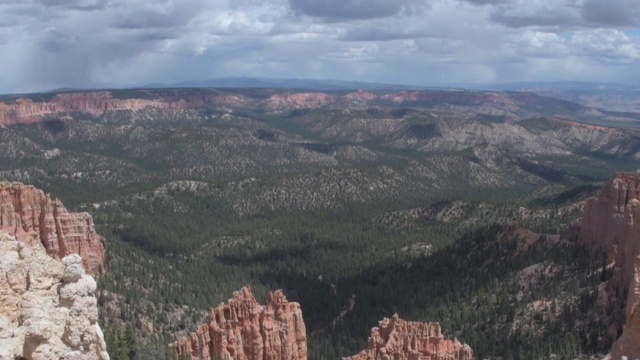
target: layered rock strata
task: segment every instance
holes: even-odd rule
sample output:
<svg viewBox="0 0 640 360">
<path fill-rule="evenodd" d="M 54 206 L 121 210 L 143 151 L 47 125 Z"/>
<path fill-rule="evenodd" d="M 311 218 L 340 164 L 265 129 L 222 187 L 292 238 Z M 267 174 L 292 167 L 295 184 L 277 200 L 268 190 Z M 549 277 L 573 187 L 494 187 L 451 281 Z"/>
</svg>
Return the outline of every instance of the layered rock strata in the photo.
<svg viewBox="0 0 640 360">
<path fill-rule="evenodd" d="M 210 360 L 219 358 L 241 360 L 307 360 L 306 330 L 299 304 L 294 302 L 288 302 L 281 289 L 268 294 L 266 305 L 259 305 L 252 293 L 250 287 L 246 286 L 233 294 L 233 298 L 229 300 L 227 304 L 222 304 L 210 310 L 208 323 L 199 326 L 196 331 L 189 336 L 182 338 L 174 344 L 179 356 L 189 354 L 192 359 Z"/>
<path fill-rule="evenodd" d="M 580 228 L 579 238 L 583 243 L 604 249 L 607 253 L 609 266 L 613 268 L 613 277 L 609 282 L 601 285 L 599 291 L 597 312 L 606 313 L 608 308 L 616 308 L 620 300 L 620 294 L 628 294 L 624 300 L 624 324 L 622 334 L 613 345 L 611 353 L 611 359 L 617 360 L 625 358 L 630 359 L 640 359 L 640 206 L 640 174 L 634 173 L 616 173 L 612 179 L 600 192 L 596 197 L 590 200 L 585 204 L 584 213 Z"/>
<path fill-rule="evenodd" d="M 19 183 L 0 182 L 0 230 L 13 235 L 20 241 L 31 246 L 42 244 L 50 256 L 58 260 L 70 254 L 78 254 L 82 257 L 85 270 L 92 275 L 101 271 L 104 266 L 104 239 L 96 233 L 92 217 L 87 213 L 69 213 L 58 199 L 52 200 L 50 196 L 32 186 Z"/>
<path fill-rule="evenodd" d="M 339 106 L 374 105 L 379 102 L 398 104 L 416 103 L 429 104 L 446 104 L 458 106 L 488 106 L 501 111 L 516 111 L 524 107 L 543 106 L 551 100 L 531 93 L 504 93 L 494 92 L 429 90 L 374 93 L 360 90 L 342 95 L 333 93 L 315 92 L 294 92 L 284 91 L 273 93 L 267 99 L 251 98 L 233 93 L 222 93 L 218 91 L 197 91 L 193 89 L 137 89 L 125 94 L 108 91 L 88 91 L 62 92 L 51 96 L 43 95 L 40 99 L 36 96 L 0 101 L 0 125 L 41 122 L 48 119 L 73 116 L 78 113 L 97 115 L 110 111 L 137 111 L 149 108 L 162 109 L 201 109 L 214 106 L 230 107 L 255 106 L 268 110 L 312 109 Z M 553 100 L 555 104 L 566 105 L 563 101 Z"/>
<path fill-rule="evenodd" d="M 371 330 L 367 349 L 356 355 L 341 359 L 345 360 L 461 360 L 469 360 L 473 358 L 473 351 L 468 345 L 460 343 L 457 339 L 451 340 L 445 340 L 441 332 L 440 324 L 436 323 L 409 322 L 400 319 L 396 313 L 392 318 L 386 318 L 379 322 L 379 325 Z"/>
<path fill-rule="evenodd" d="M 5 232 L 0 235 L 0 360 L 28 359 L 39 360 L 62 359 L 95 360 L 109 360 L 101 328 L 97 324 L 98 316 L 97 301 L 95 297 L 96 283 L 93 277 L 85 274 L 80 257 L 76 254 L 65 257 L 61 261 L 57 261 L 48 256 L 40 244 L 31 247 Z"/>
<path fill-rule="evenodd" d="M 0 124 L 12 124 L 40 122 L 50 117 L 78 113 L 86 113 L 96 115 L 111 111 L 136 111 L 148 108 L 171 109 L 202 108 L 209 105 L 237 105 L 243 102 L 241 97 L 234 95 L 200 94 L 185 94 L 179 90 L 163 90 L 152 93 L 140 91 L 140 93 L 151 98 L 118 98 L 108 91 L 69 92 L 57 94 L 47 101 L 36 101 L 26 98 L 19 98 L 11 102 L 0 102 Z"/>
</svg>

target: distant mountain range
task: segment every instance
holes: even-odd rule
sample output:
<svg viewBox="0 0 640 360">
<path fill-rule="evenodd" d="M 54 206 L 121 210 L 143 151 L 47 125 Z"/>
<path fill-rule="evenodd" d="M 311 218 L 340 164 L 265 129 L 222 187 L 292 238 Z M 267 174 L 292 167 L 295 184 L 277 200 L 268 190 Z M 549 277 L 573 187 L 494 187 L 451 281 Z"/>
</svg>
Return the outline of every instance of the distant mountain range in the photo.
<svg viewBox="0 0 640 360">
<path fill-rule="evenodd" d="M 276 88 L 305 89 L 327 91 L 350 90 L 354 89 L 373 90 L 389 89 L 393 90 L 456 89 L 533 92 L 539 95 L 571 101 L 587 106 L 621 112 L 640 112 L 640 85 L 568 81 L 514 82 L 510 83 L 486 84 L 461 83 L 455 84 L 436 84 L 421 86 L 414 85 L 375 83 L 356 81 L 328 80 L 298 79 L 285 79 L 238 77 L 229 77 L 200 81 L 189 81 L 176 84 L 150 84 L 143 86 L 148 88 L 167 87 L 206 87 L 229 88 Z"/>
<path fill-rule="evenodd" d="M 539 95 L 567 100 L 591 107 L 620 112 L 640 112 L 640 85 L 570 81 L 545 81 L 498 83 L 494 84 L 486 83 L 465 83 L 420 85 L 412 85 L 326 79 L 326 80 L 283 78 L 226 77 L 199 81 L 185 81 L 177 83 L 152 83 L 128 86 L 102 85 L 80 88 L 60 88 L 43 92 L 50 92 L 55 93 L 65 91 L 109 89 L 144 88 L 150 89 L 163 88 L 266 88 L 283 89 L 302 89 L 320 91 L 339 91 L 359 89 L 366 90 L 424 90 L 428 89 L 449 90 L 458 90 L 462 89 L 473 90 L 514 91 L 532 92 Z M 15 97 L 15 95 L 0 96 L 0 99 Z"/>
<path fill-rule="evenodd" d="M 336 90 L 367 89 L 367 90 L 382 89 L 425 89 L 434 87 L 399 84 L 377 83 L 357 81 L 349 81 L 328 79 L 324 80 L 284 78 L 283 79 L 275 78 L 230 77 L 198 81 L 188 81 L 172 84 L 155 83 L 143 85 L 144 88 L 171 87 L 204 87 L 227 88 L 281 88 L 323 90 L 325 91 Z"/>
</svg>

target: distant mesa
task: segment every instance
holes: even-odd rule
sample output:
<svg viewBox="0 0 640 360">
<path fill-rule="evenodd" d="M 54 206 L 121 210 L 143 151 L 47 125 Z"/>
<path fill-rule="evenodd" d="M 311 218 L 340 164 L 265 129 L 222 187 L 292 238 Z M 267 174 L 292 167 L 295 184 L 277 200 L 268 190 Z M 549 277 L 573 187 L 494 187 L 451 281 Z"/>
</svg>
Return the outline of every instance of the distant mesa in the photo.
<svg viewBox="0 0 640 360">
<path fill-rule="evenodd" d="M 92 217 L 87 213 L 73 213 L 68 211 L 58 199 L 52 200 L 50 196 L 32 186 L 20 183 L 0 182 L 0 230 L 14 236 L 20 241 L 32 247 L 42 244 L 48 254 L 55 259 L 59 260 L 70 254 L 77 254 L 81 256 L 84 269 L 91 274 L 96 274 L 104 270 L 104 238 L 96 233 Z"/>
<path fill-rule="evenodd" d="M 171 88 L 167 89 L 142 89 L 87 91 L 72 91 L 38 95 L 31 95 L 0 101 L 0 125 L 35 123 L 63 118 L 70 119 L 80 114 L 89 114 L 95 116 L 114 111 L 140 111 L 146 109 L 204 109 L 218 106 L 236 109 L 248 108 L 274 112 L 310 109 L 344 109 L 385 106 L 439 106 L 443 105 L 469 107 L 482 107 L 480 113 L 492 114 L 497 119 L 504 122 L 504 112 L 524 111 L 531 116 L 531 109 L 538 113 L 545 113 L 550 108 L 556 109 L 561 113 L 578 111 L 583 108 L 579 105 L 550 98 L 543 97 L 530 93 L 450 90 L 379 90 L 372 92 L 361 90 L 346 92 L 294 91 L 279 89 L 264 89 L 257 95 L 253 92 L 245 92 L 206 88 Z"/>
<path fill-rule="evenodd" d="M 139 111 L 147 108 L 168 109 L 201 108 L 211 105 L 237 106 L 243 103 L 243 98 L 238 95 L 196 92 L 192 92 L 182 89 L 165 89 L 157 90 L 99 91 L 69 92 L 58 93 L 48 100 L 34 101 L 28 98 L 19 98 L 10 102 L 0 102 L 0 124 L 6 125 L 43 122 L 54 117 L 64 116 L 68 118 L 68 114 L 82 113 L 98 115 L 111 111 Z"/>
</svg>

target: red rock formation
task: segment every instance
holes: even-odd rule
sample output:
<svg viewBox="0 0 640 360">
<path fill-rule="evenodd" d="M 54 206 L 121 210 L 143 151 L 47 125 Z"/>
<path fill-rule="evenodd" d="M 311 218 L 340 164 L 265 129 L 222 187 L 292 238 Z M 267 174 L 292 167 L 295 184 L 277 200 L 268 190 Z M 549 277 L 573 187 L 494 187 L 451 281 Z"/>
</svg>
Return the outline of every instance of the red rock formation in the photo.
<svg viewBox="0 0 640 360">
<path fill-rule="evenodd" d="M 155 98 L 151 99 L 132 98 L 128 99 L 114 98 L 110 91 L 78 92 L 60 93 L 56 95 L 49 101 L 35 102 L 29 99 L 20 98 L 10 103 L 0 102 L 0 124 L 32 123 L 42 121 L 48 117 L 77 112 L 95 114 L 99 114 L 109 111 L 127 110 L 136 111 L 148 108 L 174 109 L 191 108 L 201 108 L 211 105 L 230 105 L 237 106 L 243 103 L 244 99 L 240 96 L 194 93 L 190 93 L 178 89 L 174 90 L 165 90 L 152 92 Z"/>
<path fill-rule="evenodd" d="M 618 360 L 625 356 L 630 359 L 640 359 L 640 206 L 640 174 L 628 173 L 616 173 L 613 178 L 601 191 L 595 198 L 588 201 L 585 206 L 579 234 L 580 241 L 589 245 L 602 248 L 607 252 L 609 261 L 614 271 L 613 277 L 607 284 L 603 284 L 599 289 L 598 300 L 600 307 L 614 307 L 618 301 L 617 293 L 628 292 L 625 305 L 625 321 L 622 334 L 612 347 L 611 359 Z"/>
<path fill-rule="evenodd" d="M 228 304 L 222 304 L 210 310 L 208 324 L 198 326 L 196 332 L 187 337 L 180 338 L 174 345 L 179 355 L 190 354 L 192 359 L 212 360 L 220 356 L 225 359 L 246 360 L 306 360 L 307 356 L 306 335 L 306 330 L 299 304 L 294 302 L 288 302 L 281 290 L 269 293 L 266 306 L 258 304 L 249 287 L 247 286 L 234 293 Z"/>
<path fill-rule="evenodd" d="M 560 235 L 543 234 L 537 233 L 520 225 L 519 223 L 515 222 L 500 231 L 497 235 L 497 239 L 498 243 L 503 243 L 512 242 L 516 244 L 519 252 L 525 252 L 532 246 L 540 241 L 543 241 L 548 244 L 557 244 L 562 240 Z"/>
<path fill-rule="evenodd" d="M 428 360 L 470 360 L 473 356 L 472 350 L 468 345 L 460 343 L 457 339 L 452 340 L 444 340 L 439 323 L 408 322 L 400 319 L 396 313 L 391 319 L 386 318 L 379 322 L 379 326 L 372 329 L 367 349 L 351 357 L 343 358 L 343 360 Z"/>
<path fill-rule="evenodd" d="M 222 106 L 237 108 L 250 104 L 263 107 L 268 110 L 314 109 L 335 106 L 374 105 L 379 99 L 391 101 L 399 104 L 420 102 L 430 104 L 446 104 L 458 106 L 488 106 L 495 109 L 512 111 L 521 110 L 523 105 L 535 108 L 549 106 L 550 101 L 567 105 L 560 100 L 554 100 L 538 96 L 532 93 L 524 93 L 513 92 L 509 93 L 474 91 L 450 91 L 436 90 L 404 91 L 382 94 L 378 94 L 360 90 L 341 95 L 333 93 L 311 92 L 282 92 L 274 93 L 264 101 L 237 94 L 205 90 L 177 89 L 143 89 L 131 90 L 131 98 L 114 97 L 115 91 L 89 91 L 63 92 L 52 96 L 50 100 L 36 101 L 26 98 L 20 98 L 0 103 L 0 125 L 39 122 L 48 119 L 72 116 L 76 113 L 86 113 L 96 115 L 109 111 L 138 111 L 148 108 L 171 109 L 202 109 L 213 106 Z"/>
<path fill-rule="evenodd" d="M 42 243 L 49 255 L 58 260 L 70 254 L 79 254 L 83 260 L 83 266 L 88 273 L 95 274 L 103 269 L 104 263 L 104 239 L 96 233 L 92 217 L 87 213 L 69 213 L 58 199 L 52 200 L 48 195 L 32 186 L 19 183 L 0 182 L 0 230 L 15 236 L 18 240 L 33 246 L 38 243 Z"/>
</svg>

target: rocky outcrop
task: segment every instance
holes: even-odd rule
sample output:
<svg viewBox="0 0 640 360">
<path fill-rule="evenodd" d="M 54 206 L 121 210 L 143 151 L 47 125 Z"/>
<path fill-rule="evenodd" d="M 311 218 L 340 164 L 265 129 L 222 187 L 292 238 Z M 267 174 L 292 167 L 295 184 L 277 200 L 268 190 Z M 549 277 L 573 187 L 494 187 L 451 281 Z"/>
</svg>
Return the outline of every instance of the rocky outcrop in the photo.
<svg viewBox="0 0 640 360">
<path fill-rule="evenodd" d="M 460 343 L 457 339 L 451 340 L 445 340 L 441 332 L 440 324 L 436 323 L 409 322 L 400 319 L 396 313 L 392 318 L 386 318 L 379 322 L 379 325 L 371 330 L 367 349 L 354 356 L 343 358 L 343 360 L 428 360 L 470 360 L 473 356 L 473 351 L 468 345 Z"/>
<path fill-rule="evenodd" d="M 344 94 L 344 99 L 354 102 L 365 102 L 375 100 L 379 97 L 376 95 L 370 92 L 362 90 L 357 90 L 357 91 L 349 93 L 345 95 Z"/>
<path fill-rule="evenodd" d="M 337 102 L 339 98 L 337 96 L 333 96 L 322 93 L 286 93 L 282 94 L 275 94 L 271 96 L 266 100 L 265 104 L 267 108 L 273 110 L 284 109 L 288 110 L 293 109 L 308 109 L 319 108 L 323 106 Z"/>
<path fill-rule="evenodd" d="M 92 275 L 101 271 L 104 266 L 104 239 L 96 233 L 92 217 L 87 213 L 69 213 L 58 199 L 52 200 L 50 196 L 32 186 L 19 183 L 0 182 L 0 230 L 13 235 L 20 241 L 33 247 L 38 244 L 42 244 L 50 256 L 58 260 L 70 254 L 79 254 L 82 258 L 85 270 Z"/>
<path fill-rule="evenodd" d="M 96 283 L 93 277 L 85 274 L 80 257 L 76 254 L 65 257 L 61 261 L 57 261 L 48 256 L 40 244 L 31 247 L 5 232 L 0 235 L 0 360 L 28 359 L 39 360 L 62 359 L 95 360 L 109 360 L 101 329 L 97 323 L 98 317 L 97 301 L 95 297 Z"/>
<path fill-rule="evenodd" d="M 190 354 L 192 359 L 210 360 L 218 358 L 240 360 L 307 360 L 306 330 L 299 304 L 294 302 L 288 302 L 282 291 L 278 290 L 268 294 L 266 305 L 259 305 L 252 293 L 250 287 L 246 286 L 233 294 L 233 298 L 229 300 L 227 304 L 222 304 L 210 310 L 208 323 L 198 327 L 196 331 L 189 336 L 182 338 L 173 345 L 179 356 Z"/>
<path fill-rule="evenodd" d="M 613 277 L 609 282 L 601 285 L 599 289 L 597 313 L 606 314 L 613 310 L 614 314 L 608 316 L 613 317 L 612 326 L 615 326 L 615 309 L 624 304 L 624 324 L 622 334 L 612 347 L 611 359 L 617 360 L 625 358 L 634 359 L 640 359 L 640 206 L 640 174 L 634 173 L 617 173 L 601 191 L 596 197 L 590 200 L 585 204 L 584 213 L 580 228 L 579 237 L 583 243 L 604 249 L 607 253 L 609 266 L 613 268 Z"/>
<path fill-rule="evenodd" d="M 518 252 L 526 252 L 533 246 L 540 243 L 542 241 L 548 245 L 560 243 L 562 239 L 560 235 L 543 234 L 537 233 L 520 225 L 519 223 L 515 222 L 499 231 L 496 238 L 497 242 L 504 244 L 508 243 L 515 244 Z"/>
</svg>

